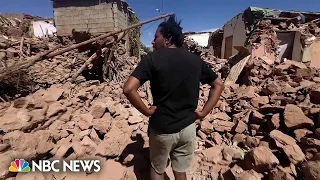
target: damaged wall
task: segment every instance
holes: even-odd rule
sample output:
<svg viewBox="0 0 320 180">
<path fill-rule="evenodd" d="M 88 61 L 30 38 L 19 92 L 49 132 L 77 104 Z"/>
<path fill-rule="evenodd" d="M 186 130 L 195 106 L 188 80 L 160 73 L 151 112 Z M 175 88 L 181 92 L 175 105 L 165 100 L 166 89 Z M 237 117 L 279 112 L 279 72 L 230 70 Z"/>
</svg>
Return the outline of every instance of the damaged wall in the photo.
<svg viewBox="0 0 320 180">
<path fill-rule="evenodd" d="M 296 31 L 295 34 L 293 48 L 292 56 L 292 60 L 294 60 L 300 62 L 302 60 L 302 56 L 303 48 L 300 40 L 301 36 L 301 32 L 300 31 Z"/>
<path fill-rule="evenodd" d="M 239 52 L 237 50 L 232 47 L 235 46 L 243 46 L 245 42 L 246 37 L 245 26 L 244 22 L 242 18 L 243 13 L 241 13 L 235 17 L 225 24 L 223 28 L 224 32 L 223 40 L 222 44 L 221 55 L 222 58 L 227 58 L 233 55 L 235 55 Z M 230 42 L 232 42 L 231 46 L 230 43 Z"/>
<path fill-rule="evenodd" d="M 302 62 L 310 62 L 310 67 L 320 68 L 320 58 L 319 60 L 320 54 L 320 40 L 315 40 L 312 44 L 304 49 L 302 56 Z"/>
<path fill-rule="evenodd" d="M 188 37 L 192 39 L 200 45 L 200 46 L 207 47 L 208 45 L 209 38 L 210 34 L 209 32 L 204 32 L 206 33 L 196 33 L 184 34 Z"/>
<path fill-rule="evenodd" d="M 57 28 L 57 33 L 59 36 L 72 35 L 72 29 L 79 31 L 88 31 L 93 34 L 102 33 L 113 31 L 121 29 L 126 28 L 128 24 L 128 4 L 119 0 L 94 0 L 90 1 L 86 0 L 63 0 L 61 1 L 53 1 L 54 14 L 55 24 Z"/>
<path fill-rule="evenodd" d="M 32 36 L 38 37 L 51 36 L 55 34 L 56 32 L 56 28 L 53 24 L 53 21 L 34 21 L 33 23 L 32 21 L 32 26 L 31 26 L 33 30 L 33 32 Z"/>
</svg>

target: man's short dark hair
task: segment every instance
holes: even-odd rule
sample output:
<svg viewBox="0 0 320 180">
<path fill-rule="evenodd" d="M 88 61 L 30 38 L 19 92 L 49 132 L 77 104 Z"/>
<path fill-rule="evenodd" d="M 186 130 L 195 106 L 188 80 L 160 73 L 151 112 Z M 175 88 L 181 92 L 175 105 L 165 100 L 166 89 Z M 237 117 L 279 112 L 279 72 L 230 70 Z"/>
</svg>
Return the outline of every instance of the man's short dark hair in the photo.
<svg viewBox="0 0 320 180">
<path fill-rule="evenodd" d="M 171 37 L 171 43 L 176 45 L 179 48 L 183 46 L 184 40 L 184 36 L 182 32 L 182 27 L 180 27 L 180 25 L 181 21 L 177 22 L 176 18 L 175 20 L 175 15 L 171 15 L 168 20 L 164 22 L 163 22 L 158 26 L 160 29 L 161 34 L 167 39 L 170 39 Z"/>
</svg>

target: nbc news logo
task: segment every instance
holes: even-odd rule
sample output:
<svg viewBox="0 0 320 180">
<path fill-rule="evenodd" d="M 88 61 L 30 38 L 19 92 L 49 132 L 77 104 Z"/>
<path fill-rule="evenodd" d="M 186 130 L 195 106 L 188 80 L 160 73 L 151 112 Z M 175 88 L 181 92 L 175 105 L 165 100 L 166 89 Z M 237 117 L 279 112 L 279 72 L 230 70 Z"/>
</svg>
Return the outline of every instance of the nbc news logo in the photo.
<svg viewBox="0 0 320 180">
<path fill-rule="evenodd" d="M 69 171 L 73 172 L 90 171 L 99 172 L 101 168 L 100 167 L 100 161 L 98 160 L 73 160 L 67 161 L 61 160 L 63 161 L 57 160 L 51 160 L 53 161 L 47 160 L 39 160 L 38 162 L 32 161 L 31 166 L 32 164 L 31 169 L 28 162 L 23 159 L 16 159 L 15 161 L 11 162 L 9 169 L 10 172 L 24 172 L 26 173 L 31 171 L 34 172 L 38 170 L 38 171 L 43 172 L 51 172 L 49 171 L 58 172 L 62 171 L 65 172 L 69 170 Z"/>
</svg>

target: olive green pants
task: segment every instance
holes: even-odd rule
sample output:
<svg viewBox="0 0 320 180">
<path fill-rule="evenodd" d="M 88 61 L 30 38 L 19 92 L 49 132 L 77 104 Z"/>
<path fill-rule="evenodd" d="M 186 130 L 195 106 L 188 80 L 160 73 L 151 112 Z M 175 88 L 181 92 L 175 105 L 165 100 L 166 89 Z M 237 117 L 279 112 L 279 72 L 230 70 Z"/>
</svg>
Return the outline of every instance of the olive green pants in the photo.
<svg viewBox="0 0 320 180">
<path fill-rule="evenodd" d="M 186 172 L 192 163 L 193 158 L 196 145 L 196 131 L 195 122 L 179 132 L 172 134 L 157 134 L 150 128 L 149 142 L 149 146 L 150 156 L 151 165 L 155 171 L 159 174 L 163 174 L 167 168 L 169 157 L 171 161 L 172 169 L 177 172 Z"/>
</svg>

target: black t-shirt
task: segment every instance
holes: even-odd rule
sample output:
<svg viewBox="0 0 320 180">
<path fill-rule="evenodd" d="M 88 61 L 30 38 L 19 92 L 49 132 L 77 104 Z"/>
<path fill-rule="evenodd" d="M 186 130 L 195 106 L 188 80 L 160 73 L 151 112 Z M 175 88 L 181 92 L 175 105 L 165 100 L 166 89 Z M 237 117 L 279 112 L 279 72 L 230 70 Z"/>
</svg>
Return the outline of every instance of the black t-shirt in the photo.
<svg viewBox="0 0 320 180">
<path fill-rule="evenodd" d="M 150 127 L 159 133 L 164 134 L 176 133 L 180 131 L 191 124 L 196 121 L 196 116 L 194 112 L 196 110 L 198 103 L 200 83 L 205 84 L 212 82 L 217 78 L 217 74 L 210 68 L 206 64 L 202 59 L 186 50 L 178 48 L 164 48 L 148 54 L 140 62 L 131 75 L 139 80 L 141 85 L 150 79 L 151 88 L 154 104 L 157 108 L 154 114 L 150 117 L 149 126 Z"/>
</svg>

